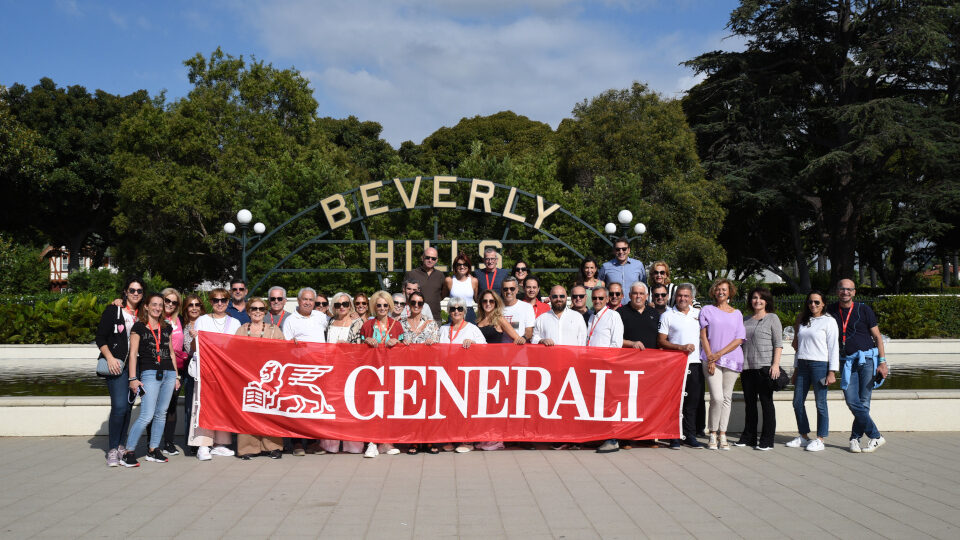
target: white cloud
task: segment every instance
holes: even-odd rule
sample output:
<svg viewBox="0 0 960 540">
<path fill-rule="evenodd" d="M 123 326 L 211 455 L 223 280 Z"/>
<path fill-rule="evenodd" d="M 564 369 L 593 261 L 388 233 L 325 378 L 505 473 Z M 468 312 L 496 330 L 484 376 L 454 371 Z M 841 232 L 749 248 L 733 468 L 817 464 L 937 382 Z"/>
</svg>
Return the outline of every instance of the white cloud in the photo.
<svg viewBox="0 0 960 540">
<path fill-rule="evenodd" d="M 314 2 L 290 0 L 258 4 L 243 15 L 266 45 L 274 65 L 296 64 L 311 81 L 321 105 L 320 115 L 345 116 L 349 114 L 384 125 L 383 137 L 396 146 L 407 138 L 418 142 L 441 126 L 453 126 L 460 118 L 491 114 L 506 109 L 556 126 L 578 102 L 612 88 L 624 88 L 637 79 L 670 97 L 689 87 L 694 75 L 679 63 L 715 46 L 718 36 L 689 36 L 680 32 L 646 36 L 631 35 L 613 22 L 582 17 L 585 8 L 580 0 L 486 1 L 403 0 L 386 4 L 369 0 Z M 639 12 L 652 6 L 649 0 L 627 2 L 626 11 Z"/>
</svg>

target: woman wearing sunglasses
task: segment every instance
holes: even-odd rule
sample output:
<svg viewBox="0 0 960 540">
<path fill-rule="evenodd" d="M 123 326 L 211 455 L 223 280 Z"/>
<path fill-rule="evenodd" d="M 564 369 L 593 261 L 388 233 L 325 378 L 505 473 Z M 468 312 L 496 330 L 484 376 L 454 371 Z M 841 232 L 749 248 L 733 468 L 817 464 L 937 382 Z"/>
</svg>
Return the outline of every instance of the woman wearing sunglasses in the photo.
<svg viewBox="0 0 960 540">
<path fill-rule="evenodd" d="M 829 422 L 827 404 L 827 390 L 829 385 L 835 383 L 835 374 L 839 367 L 839 330 L 835 319 L 826 313 L 824 297 L 819 291 L 812 291 L 808 295 L 804 306 L 796 321 L 793 345 L 795 352 L 794 372 L 790 381 L 795 385 L 793 404 L 800 436 L 786 443 L 786 446 L 804 448 L 808 451 L 820 451 L 824 449 L 823 439 L 829 434 Z M 811 386 L 814 391 L 817 413 L 817 439 L 809 438 L 810 428 L 804 403 Z"/>
<path fill-rule="evenodd" d="M 202 383 L 198 368 L 195 372 L 196 380 L 194 403 L 191 414 L 191 423 L 188 444 L 192 446 L 198 446 L 197 455 L 198 460 L 205 461 L 212 459 L 212 455 L 228 457 L 236 454 L 228 446 L 233 440 L 230 432 L 210 430 L 199 427 L 198 422 L 199 409 L 201 400 Z M 230 295 L 226 289 L 217 288 L 210 291 L 210 301 L 212 308 L 212 313 L 203 315 L 196 320 L 193 327 L 197 331 L 203 331 L 234 335 L 241 326 L 240 322 L 226 313 Z M 197 339 L 191 342 L 194 361 L 203 361 L 197 355 Z"/>
<path fill-rule="evenodd" d="M 104 377 L 110 397 L 111 407 L 108 419 L 108 450 L 106 458 L 108 467 L 120 466 L 120 461 L 126 450 L 123 443 L 127 435 L 132 405 L 128 400 L 128 382 L 125 367 L 129 351 L 131 329 L 137 320 L 144 293 L 142 280 L 138 278 L 127 279 L 122 289 L 120 305 L 109 304 L 103 311 L 96 333 L 96 342 L 101 354 L 107 361 L 110 374 Z"/>
<path fill-rule="evenodd" d="M 435 320 L 426 318 L 423 314 L 423 310 L 425 305 L 425 300 L 423 296 L 419 291 L 415 291 L 409 297 L 407 304 L 409 308 L 409 315 L 400 320 L 401 327 L 403 331 L 402 338 L 402 342 L 407 345 L 414 344 L 422 344 L 431 345 L 439 341 L 439 326 Z"/>
<path fill-rule="evenodd" d="M 140 311 L 139 320 L 132 326 L 130 341 L 130 356 L 128 364 L 128 385 L 131 395 L 141 395 L 140 415 L 130 429 L 122 462 L 125 467 L 140 467 L 134 451 L 141 435 L 152 418 L 153 432 L 150 437 L 146 457 L 148 461 L 163 463 L 167 461 L 159 446 L 166 418 L 166 409 L 172 395 L 179 387 L 180 382 L 175 368 L 170 338 L 173 329 L 163 319 L 163 297 L 155 292 L 146 298 L 146 307 Z"/>
<path fill-rule="evenodd" d="M 453 274 L 445 278 L 442 296 L 449 296 L 450 298 L 457 297 L 463 299 L 467 308 L 466 319 L 469 322 L 475 322 L 476 316 L 474 309 L 474 300 L 477 296 L 479 291 L 479 280 L 470 273 L 472 265 L 470 259 L 464 252 L 460 251 L 453 262 Z"/>
<path fill-rule="evenodd" d="M 393 309 L 393 301 L 390 293 L 381 290 L 371 295 L 370 301 L 373 305 L 374 317 L 366 321 L 360 331 L 364 343 L 373 348 L 383 346 L 391 348 L 399 343 L 403 333 L 401 322 L 389 316 Z M 381 453 L 391 455 L 398 454 L 399 450 L 389 443 L 381 444 L 379 450 L 376 443 L 370 442 L 363 456 L 371 459 Z"/>
<path fill-rule="evenodd" d="M 181 383 L 173 393 L 166 410 L 166 421 L 164 426 L 161 447 L 163 453 L 167 455 L 178 455 L 179 451 L 173 442 L 175 436 L 177 417 L 176 405 L 181 389 L 184 385 L 184 378 L 186 374 L 186 360 L 188 355 L 184 348 L 184 327 L 179 315 L 181 297 L 178 291 L 172 288 L 166 288 L 160 293 L 163 298 L 163 317 L 165 322 L 170 325 L 172 331 L 170 340 L 178 376 Z M 147 426 L 148 439 L 151 437 L 153 427 L 152 423 Z"/>
<path fill-rule="evenodd" d="M 517 332 L 503 317 L 503 302 L 496 292 L 487 290 L 480 295 L 479 317 L 476 324 L 484 337 L 486 343 L 490 344 L 499 343 L 515 343 L 520 336 Z"/>
<path fill-rule="evenodd" d="M 530 275 L 530 265 L 525 261 L 521 259 L 515 263 L 511 271 L 511 275 L 517 278 L 519 283 L 523 283 L 526 278 Z"/>
<path fill-rule="evenodd" d="M 332 318 L 327 327 L 326 343 L 361 343 L 363 339 L 360 331 L 366 320 L 360 318 L 356 318 L 351 297 L 346 292 L 339 292 L 333 295 L 331 303 L 331 310 Z M 365 444 L 361 441 L 346 441 L 327 439 L 319 439 L 320 448 L 328 453 L 340 453 L 342 444 L 342 452 L 354 454 L 363 453 Z"/>
<path fill-rule="evenodd" d="M 353 303 L 355 310 L 354 314 L 356 318 L 358 318 L 364 321 L 371 318 L 370 311 L 370 301 L 364 293 L 358 293 L 354 296 Z"/>
<path fill-rule="evenodd" d="M 247 301 L 246 311 L 251 321 L 244 324 L 237 330 L 236 335 L 260 339 L 284 339 L 283 333 L 278 326 L 265 322 L 265 316 L 268 310 L 267 304 L 263 299 L 255 297 Z M 244 461 L 260 455 L 266 455 L 272 459 L 282 458 L 283 438 L 260 435 L 246 434 L 237 434 L 237 453 Z"/>
<path fill-rule="evenodd" d="M 440 344 L 459 344 L 466 350 L 473 344 L 487 344 L 483 334 L 477 326 L 465 320 L 466 303 L 462 298 L 452 297 L 448 300 L 449 322 L 440 328 Z M 473 448 L 472 443 L 462 442 L 456 446 L 455 451 L 459 453 L 470 452 Z M 444 451 L 454 450 L 454 446 L 451 442 L 443 446 Z"/>
<path fill-rule="evenodd" d="M 189 440 L 191 412 L 194 406 L 195 389 L 196 381 L 189 368 L 192 355 L 193 343 L 197 335 L 195 324 L 198 319 L 207 312 L 201 298 L 195 294 L 189 294 L 184 298 L 181 315 L 184 328 L 184 337 L 183 350 L 187 355 L 186 367 L 181 379 L 185 400 L 184 405 L 185 431 L 184 436 L 185 440 Z M 184 451 L 188 455 L 195 455 L 197 448 L 187 444 Z"/>
<path fill-rule="evenodd" d="M 669 265 L 663 260 L 652 262 L 650 273 L 650 283 L 651 287 L 661 285 L 666 288 L 666 302 L 669 307 L 673 307 L 675 304 L 674 294 L 675 296 L 676 285 L 671 282 Z"/>
</svg>

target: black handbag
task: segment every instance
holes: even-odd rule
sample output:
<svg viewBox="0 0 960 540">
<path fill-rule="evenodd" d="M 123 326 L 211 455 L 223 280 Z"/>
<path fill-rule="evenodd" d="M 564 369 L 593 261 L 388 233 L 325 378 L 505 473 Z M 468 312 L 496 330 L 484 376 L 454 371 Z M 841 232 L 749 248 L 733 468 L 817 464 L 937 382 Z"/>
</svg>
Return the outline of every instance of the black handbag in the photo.
<svg viewBox="0 0 960 540">
<path fill-rule="evenodd" d="M 122 308 L 117 306 L 117 318 L 113 327 L 113 331 L 107 342 L 108 349 L 112 352 L 120 350 L 123 343 L 128 339 L 124 328 L 125 322 L 122 315 Z M 109 370 L 108 362 L 102 352 L 101 352 L 98 358 L 96 369 L 96 375 L 103 377 L 113 376 Z M 129 344 L 127 344 L 126 351 L 121 361 L 123 366 L 121 369 L 121 373 L 126 364 L 127 358 L 129 354 Z"/>
<path fill-rule="evenodd" d="M 770 367 L 766 366 L 761 368 L 761 373 L 769 388 L 774 391 L 784 390 L 789 383 L 790 377 L 781 366 L 777 379 L 770 379 Z"/>
</svg>

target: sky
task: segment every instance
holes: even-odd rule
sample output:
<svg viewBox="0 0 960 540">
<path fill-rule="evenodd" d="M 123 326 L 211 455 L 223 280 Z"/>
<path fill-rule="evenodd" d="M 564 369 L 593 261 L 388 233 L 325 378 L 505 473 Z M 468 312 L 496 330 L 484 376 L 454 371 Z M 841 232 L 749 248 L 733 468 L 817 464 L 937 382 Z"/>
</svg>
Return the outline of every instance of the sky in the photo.
<svg viewBox="0 0 960 540">
<path fill-rule="evenodd" d="M 375 0 L 167 1 L 0 0 L 4 16 L 0 21 L 4 44 L 0 57 L 0 84 L 33 86 L 44 76 L 62 86 L 77 85 L 123 95 L 144 88 L 153 96 L 165 90 L 168 102 L 184 97 L 191 89 L 183 61 L 199 53 L 207 56 L 219 46 L 228 54 L 265 61 L 280 69 L 295 68 L 310 81 L 321 116 L 377 121 L 383 126 L 382 137 L 397 148 L 406 139 L 417 143 L 441 127 L 454 125 L 462 118 L 508 110 L 555 127 L 577 104 L 607 90 L 625 88 L 638 80 L 668 98 L 679 97 L 697 81 L 693 71 L 678 64 L 710 50 L 741 50 L 744 42 L 725 29 L 736 0 Z"/>
</svg>

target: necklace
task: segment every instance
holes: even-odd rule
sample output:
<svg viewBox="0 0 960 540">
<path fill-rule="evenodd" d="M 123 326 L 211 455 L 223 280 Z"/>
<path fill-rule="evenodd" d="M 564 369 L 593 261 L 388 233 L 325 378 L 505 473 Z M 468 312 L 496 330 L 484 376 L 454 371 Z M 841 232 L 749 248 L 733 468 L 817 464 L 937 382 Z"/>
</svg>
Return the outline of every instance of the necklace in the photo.
<svg viewBox="0 0 960 540">
<path fill-rule="evenodd" d="M 223 333 L 225 330 L 227 321 L 226 317 L 221 318 L 219 322 L 217 318 L 211 317 L 211 321 L 212 320 L 215 327 L 219 333 Z"/>
<path fill-rule="evenodd" d="M 261 329 L 260 334 L 258 337 L 262 338 L 263 337 L 265 333 L 265 329 L 266 325 L 262 322 L 260 324 Z M 253 323 L 248 323 L 246 333 L 249 338 L 251 335 L 251 330 L 253 327 Z"/>
</svg>

